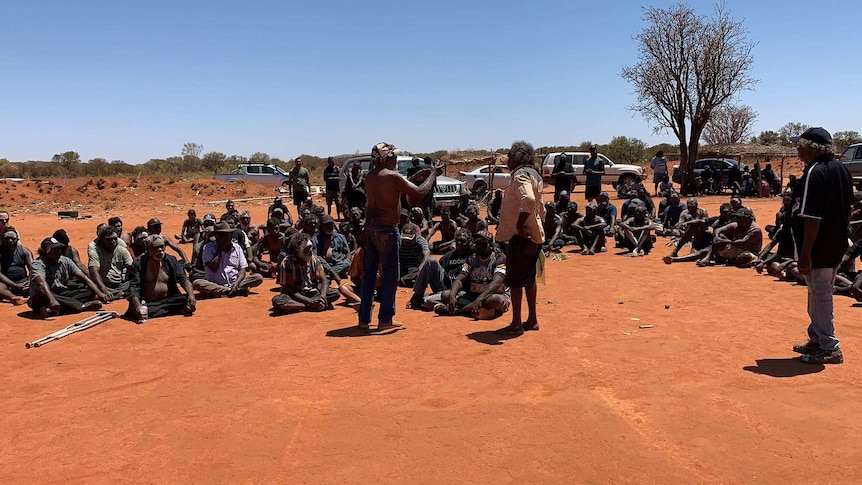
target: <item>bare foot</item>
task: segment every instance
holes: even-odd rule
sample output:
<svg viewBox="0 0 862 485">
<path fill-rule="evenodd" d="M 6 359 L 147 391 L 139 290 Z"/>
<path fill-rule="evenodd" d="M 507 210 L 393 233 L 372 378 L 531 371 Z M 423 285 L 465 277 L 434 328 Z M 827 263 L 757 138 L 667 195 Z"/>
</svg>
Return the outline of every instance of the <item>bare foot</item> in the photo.
<svg viewBox="0 0 862 485">
<path fill-rule="evenodd" d="M 19 306 L 23 305 L 27 303 L 28 299 L 27 297 L 18 296 L 14 296 L 11 300 L 11 303 L 15 306 Z"/>
<path fill-rule="evenodd" d="M 523 326 L 524 331 L 538 331 L 539 329 L 539 323 L 535 320 L 532 321 L 528 320 Z"/>
<path fill-rule="evenodd" d="M 379 330 L 384 330 L 394 328 L 402 327 L 403 323 L 399 321 L 395 320 L 392 321 L 387 323 L 379 322 L 377 328 Z"/>
<path fill-rule="evenodd" d="M 519 323 L 517 324 L 511 324 L 508 326 L 498 330 L 494 332 L 500 335 L 513 336 L 518 336 L 524 334 L 524 327 Z"/>
</svg>

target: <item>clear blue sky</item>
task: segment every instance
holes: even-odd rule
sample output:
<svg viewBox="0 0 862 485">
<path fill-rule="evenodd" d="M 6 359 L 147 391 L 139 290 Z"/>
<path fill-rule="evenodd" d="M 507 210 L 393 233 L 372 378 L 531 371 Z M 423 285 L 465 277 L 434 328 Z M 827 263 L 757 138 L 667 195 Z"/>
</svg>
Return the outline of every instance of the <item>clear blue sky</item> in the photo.
<svg viewBox="0 0 862 485">
<path fill-rule="evenodd" d="M 634 102 L 632 87 L 620 78 L 621 67 L 636 63 L 637 47 L 632 39 L 644 26 L 640 1 L 475 1 L 471 0 L 286 2 L 280 1 L 37 1 L 7 0 L 0 9 L 0 157 L 16 161 L 49 159 L 56 153 L 74 149 L 86 160 L 97 157 L 138 163 L 179 154 L 184 142 L 197 142 L 207 150 L 247 156 L 259 150 L 284 160 L 305 152 L 321 156 L 366 151 L 383 139 L 411 151 L 503 147 L 520 138 L 539 146 L 576 144 L 587 140 L 605 144 L 615 135 L 637 137 L 651 144 L 675 141 L 671 133 L 655 135 L 644 120 L 625 109 Z M 755 92 L 743 92 L 740 101 L 758 111 L 755 133 L 796 121 L 837 131 L 862 129 L 859 23 L 862 19 L 862 1 L 727 0 L 732 16 L 745 21 L 756 47 L 753 75 L 760 80 Z M 712 13 L 714 2 L 689 2 L 702 14 Z M 672 2 L 656 2 L 651 6 L 668 7 Z"/>
</svg>

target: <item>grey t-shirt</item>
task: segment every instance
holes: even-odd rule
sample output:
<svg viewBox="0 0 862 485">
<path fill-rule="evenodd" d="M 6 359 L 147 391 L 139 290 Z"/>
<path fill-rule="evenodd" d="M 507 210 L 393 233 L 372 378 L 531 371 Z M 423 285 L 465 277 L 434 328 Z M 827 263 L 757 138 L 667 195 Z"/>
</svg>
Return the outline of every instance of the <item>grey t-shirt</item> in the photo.
<svg viewBox="0 0 862 485">
<path fill-rule="evenodd" d="M 81 272 L 75 263 L 69 258 L 62 255 L 56 263 L 52 263 L 41 256 L 33 261 L 32 267 L 30 291 L 30 296 L 34 296 L 36 291 L 36 287 L 31 280 L 37 276 L 41 276 L 46 282 L 48 286 L 52 291 L 68 289 L 68 286 L 71 279 Z"/>
</svg>

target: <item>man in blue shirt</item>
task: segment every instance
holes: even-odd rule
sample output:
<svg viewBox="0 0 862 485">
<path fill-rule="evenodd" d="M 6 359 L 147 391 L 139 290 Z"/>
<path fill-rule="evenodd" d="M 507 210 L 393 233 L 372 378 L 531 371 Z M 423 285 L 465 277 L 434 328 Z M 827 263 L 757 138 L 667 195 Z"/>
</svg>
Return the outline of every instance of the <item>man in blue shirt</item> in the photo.
<svg viewBox="0 0 862 485">
<path fill-rule="evenodd" d="M 601 192 L 602 176 L 605 173 L 603 160 L 597 157 L 597 145 L 590 145 L 590 158 L 585 162 L 584 173 L 586 177 L 586 181 L 585 196 L 588 201 L 597 198 Z"/>
</svg>

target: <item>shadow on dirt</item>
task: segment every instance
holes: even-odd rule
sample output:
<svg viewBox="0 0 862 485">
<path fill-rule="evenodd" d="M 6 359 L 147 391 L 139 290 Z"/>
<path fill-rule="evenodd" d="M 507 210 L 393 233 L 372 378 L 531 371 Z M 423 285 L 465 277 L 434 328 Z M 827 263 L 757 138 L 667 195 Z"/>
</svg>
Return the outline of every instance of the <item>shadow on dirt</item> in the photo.
<svg viewBox="0 0 862 485">
<path fill-rule="evenodd" d="M 470 333 L 465 335 L 468 338 L 479 343 L 490 345 L 502 345 L 507 340 L 519 337 L 522 335 L 509 335 L 497 333 L 497 331 L 479 331 Z"/>
<path fill-rule="evenodd" d="M 821 372 L 826 367 L 821 364 L 810 364 L 802 363 L 797 356 L 796 358 L 771 359 L 760 359 L 756 360 L 756 365 L 743 367 L 743 370 L 758 374 L 779 378 L 793 377 Z"/>
<path fill-rule="evenodd" d="M 379 330 L 373 327 L 369 330 L 361 329 L 357 326 L 352 326 L 331 330 L 326 332 L 326 337 L 364 337 L 385 336 L 394 334 L 406 328 L 404 327 L 398 327 Z"/>
</svg>

